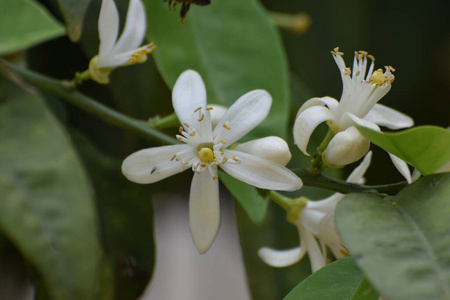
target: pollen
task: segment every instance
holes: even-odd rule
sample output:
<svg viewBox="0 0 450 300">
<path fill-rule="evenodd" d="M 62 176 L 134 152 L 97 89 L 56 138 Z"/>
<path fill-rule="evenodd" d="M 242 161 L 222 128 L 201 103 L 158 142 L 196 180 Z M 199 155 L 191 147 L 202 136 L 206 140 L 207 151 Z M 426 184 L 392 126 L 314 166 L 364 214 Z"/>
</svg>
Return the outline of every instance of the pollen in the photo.
<svg viewBox="0 0 450 300">
<path fill-rule="evenodd" d="M 213 152 L 210 148 L 204 147 L 198 151 L 198 156 L 200 160 L 200 161 L 204 162 L 204 163 L 213 161 L 214 160 L 214 156 Z M 203 164 L 202 165 L 203 167 Z"/>
<path fill-rule="evenodd" d="M 375 84 L 380 86 L 384 84 L 388 79 L 388 78 L 382 71 L 378 70 L 376 71 L 374 71 L 370 78 L 370 82 L 376 83 Z"/>
</svg>

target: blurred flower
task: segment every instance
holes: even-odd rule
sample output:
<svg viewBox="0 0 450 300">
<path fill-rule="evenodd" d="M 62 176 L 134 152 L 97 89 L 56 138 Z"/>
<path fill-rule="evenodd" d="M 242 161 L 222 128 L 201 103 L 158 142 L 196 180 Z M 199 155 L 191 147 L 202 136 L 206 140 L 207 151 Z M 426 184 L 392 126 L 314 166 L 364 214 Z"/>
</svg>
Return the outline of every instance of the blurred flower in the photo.
<svg viewBox="0 0 450 300">
<path fill-rule="evenodd" d="M 292 207 L 288 214 L 288 220 L 297 227 L 300 238 L 300 246 L 289 250 L 275 250 L 270 248 L 264 247 L 259 250 L 258 254 L 265 263 L 273 267 L 286 267 L 299 262 L 307 252 L 310 259 L 312 272 L 316 271 L 327 264 L 327 247 L 330 249 L 334 256 L 338 259 L 348 256 L 347 250 L 341 241 L 336 231 L 334 223 L 334 214 L 336 205 L 345 195 L 337 193 L 325 199 L 316 201 L 311 201 L 304 197 L 300 198 Z M 369 152 L 361 163 L 350 175 L 347 179 L 347 182 L 356 183 L 364 183 L 363 177 L 371 161 L 372 152 Z"/>
<path fill-rule="evenodd" d="M 122 172 L 130 180 L 137 183 L 153 183 L 190 168 L 195 172 L 191 186 L 189 209 L 189 225 L 194 244 L 200 253 L 204 253 L 209 249 L 215 238 L 220 224 L 218 166 L 234 177 L 246 183 L 263 189 L 282 190 L 290 191 L 299 189 L 302 185 L 301 180 L 292 172 L 283 166 L 253 154 L 227 148 L 254 128 L 265 119 L 269 112 L 272 100 L 270 95 L 265 90 L 254 90 L 240 97 L 223 115 L 217 126 L 213 128 L 211 121 L 211 111 L 212 107 L 208 107 L 206 101 L 206 89 L 200 76 L 196 71 L 188 70 L 181 74 L 176 83 L 173 90 L 173 103 L 174 109 L 182 125 L 177 139 L 185 144 L 167 146 L 145 149 L 134 153 L 125 159 L 122 165 Z"/>
<path fill-rule="evenodd" d="M 113 0 L 103 0 L 98 21 L 99 39 L 100 39 L 99 54 L 91 59 L 89 66 L 90 75 L 92 79 L 102 84 L 107 84 L 109 81 L 109 75 L 113 68 L 138 63 L 144 63 L 147 59 L 147 54 L 151 53 L 155 48 L 153 43 L 140 47 L 139 46 L 143 41 L 146 29 L 146 21 L 145 8 L 140 0 L 130 0 L 124 29 L 119 39 L 118 37 L 119 23 L 119 15 L 115 4 Z"/>
<path fill-rule="evenodd" d="M 337 48 L 332 51 L 333 57 L 340 71 L 343 84 L 343 90 L 340 101 L 330 97 L 314 98 L 307 100 L 299 110 L 293 129 L 295 143 L 305 155 L 308 155 L 307 148 L 311 134 L 320 123 L 326 121 L 332 132 L 337 133 L 344 131 L 358 121 L 363 121 L 371 127 L 379 129 L 378 125 L 387 127 L 391 129 L 399 129 L 413 126 L 414 121 L 408 116 L 391 108 L 376 103 L 390 90 L 394 77 L 392 67 L 386 65 L 384 73 L 381 69 L 374 71 L 374 64 L 375 58 L 364 51 L 355 52 L 353 64 L 353 71 L 346 66 L 342 57 L 343 53 Z M 368 149 L 354 131 L 346 137 L 347 147 L 339 149 L 327 149 L 328 159 L 330 161 L 330 152 L 342 152 L 338 155 L 347 158 L 341 162 L 331 159 L 333 165 L 342 166 L 357 161 L 367 153 Z M 341 147 L 339 143 L 331 141 L 329 147 Z M 351 144 L 356 144 L 361 147 L 357 152 L 353 150 Z M 333 139 L 343 139 L 345 137 L 336 135 Z M 341 151 L 345 149 L 349 150 L 347 154 Z M 368 69 L 368 59 L 372 60 Z M 354 141 L 349 141 L 352 137 Z"/>
</svg>

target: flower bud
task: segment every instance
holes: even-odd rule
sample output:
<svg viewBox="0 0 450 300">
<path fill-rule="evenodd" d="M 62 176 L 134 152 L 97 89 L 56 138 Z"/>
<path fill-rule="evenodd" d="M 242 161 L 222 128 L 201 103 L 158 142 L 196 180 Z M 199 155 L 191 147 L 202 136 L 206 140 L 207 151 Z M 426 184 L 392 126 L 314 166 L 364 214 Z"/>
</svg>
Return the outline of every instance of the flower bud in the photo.
<svg viewBox="0 0 450 300">
<path fill-rule="evenodd" d="M 281 165 L 286 166 L 290 160 L 292 156 L 290 152 L 289 148 L 286 142 L 282 139 L 273 135 L 268 137 L 256 139 L 239 145 L 234 149 L 236 150 L 252 154 L 257 156 L 274 162 Z"/>
<path fill-rule="evenodd" d="M 220 120 L 227 110 L 227 107 L 221 105 L 215 104 L 214 104 L 207 106 L 213 108 L 210 112 L 211 116 L 211 120 L 213 128 L 217 125 Z"/>
<path fill-rule="evenodd" d="M 368 140 L 362 135 L 359 132 L 355 127 L 351 126 L 344 131 L 337 133 L 332 139 L 328 145 L 322 156 L 324 163 L 332 167 L 341 167 L 349 164 L 359 160 L 368 152 L 370 145 L 370 141 Z"/>
</svg>

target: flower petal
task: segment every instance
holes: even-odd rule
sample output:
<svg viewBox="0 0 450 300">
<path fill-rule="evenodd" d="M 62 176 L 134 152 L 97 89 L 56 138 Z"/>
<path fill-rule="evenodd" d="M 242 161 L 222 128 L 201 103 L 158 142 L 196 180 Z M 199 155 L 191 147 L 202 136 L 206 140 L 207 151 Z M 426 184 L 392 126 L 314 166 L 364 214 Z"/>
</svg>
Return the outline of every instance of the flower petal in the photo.
<svg viewBox="0 0 450 300">
<path fill-rule="evenodd" d="M 396 110 L 386 106 L 379 104 L 375 104 L 375 105 L 364 118 L 366 120 L 371 121 L 381 126 L 387 127 L 391 129 L 397 129 L 410 127 L 414 125 L 414 122 L 412 118 Z"/>
<path fill-rule="evenodd" d="M 130 0 L 127 13 L 125 26 L 119 39 L 113 48 L 110 54 L 117 54 L 138 48 L 141 44 L 144 38 L 145 33 L 146 29 L 146 21 L 145 8 L 140 0 Z"/>
<path fill-rule="evenodd" d="M 362 119 L 350 113 L 346 113 L 346 116 L 350 118 L 352 121 L 358 125 L 377 131 L 381 131 L 377 124 L 374 123 L 374 122 L 364 119 Z"/>
<path fill-rule="evenodd" d="M 98 27 L 100 43 L 99 50 L 99 57 L 108 55 L 117 39 L 118 34 L 119 22 L 119 17 L 117 9 L 115 4 L 113 0 L 103 0 L 98 21 Z"/>
<path fill-rule="evenodd" d="M 258 254 L 261 259 L 267 264 L 273 267 L 279 267 L 277 268 L 287 267 L 292 265 L 300 261 L 304 256 L 307 248 L 303 247 L 297 247 L 292 249 L 286 250 L 276 250 L 266 247 L 259 249 Z"/>
<path fill-rule="evenodd" d="M 240 97 L 225 113 L 214 130 L 213 134 L 216 142 L 222 140 L 226 141 L 228 145 L 230 145 L 240 139 L 262 122 L 267 116 L 270 110 L 272 99 L 269 93 L 264 90 L 253 90 Z M 222 124 L 226 124 L 231 129 L 227 129 L 222 126 Z"/>
<path fill-rule="evenodd" d="M 125 159 L 122 164 L 122 172 L 128 180 L 138 183 L 143 184 L 153 183 L 159 181 L 177 173 L 179 173 L 182 166 L 181 162 L 175 160 L 171 160 L 174 154 L 193 151 L 193 155 L 197 155 L 195 149 L 188 145 L 184 144 L 182 145 L 177 145 L 158 147 L 140 150 L 132 154 Z"/>
<path fill-rule="evenodd" d="M 389 155 L 393 163 L 396 168 L 402 175 L 407 181 L 409 184 L 412 183 L 411 174 L 410 170 L 406 162 L 394 155 L 388 152 Z"/>
<path fill-rule="evenodd" d="M 322 250 L 313 234 L 302 226 L 299 226 L 299 230 L 302 240 L 305 244 L 307 253 L 308 253 L 311 265 L 312 272 L 314 272 L 326 265 L 326 259 L 322 253 Z"/>
<path fill-rule="evenodd" d="M 300 189 L 302 187 L 302 183 L 301 179 L 288 169 L 283 166 L 268 160 L 261 158 L 257 156 L 238 151 L 226 149 L 223 156 L 228 157 L 230 162 L 221 165 L 221 168 L 230 175 L 248 184 L 264 189 L 279 190 L 292 191 Z M 239 162 L 234 164 L 232 158 L 236 158 Z"/>
<path fill-rule="evenodd" d="M 304 111 L 309 108 L 315 106 L 325 106 L 325 105 L 329 108 L 332 113 L 337 112 L 337 110 L 339 103 L 337 100 L 331 97 L 316 97 L 308 100 L 301 106 L 297 114 L 296 118 Z"/>
<path fill-rule="evenodd" d="M 358 167 L 354 169 L 347 179 L 346 181 L 352 183 L 360 183 L 360 181 L 363 177 L 369 166 L 371 162 L 372 155 L 372 151 L 369 151 L 361 163 Z"/>
<path fill-rule="evenodd" d="M 321 123 L 328 120 L 335 121 L 335 118 L 333 114 L 328 108 L 319 106 L 313 106 L 303 111 L 296 119 L 293 130 L 294 142 L 305 155 L 309 155 L 307 152 L 307 146 L 309 142 L 310 137 L 315 128 Z"/>
<path fill-rule="evenodd" d="M 207 104 L 206 101 L 206 88 L 200 75 L 195 71 L 191 70 L 187 70 L 180 75 L 174 86 L 172 94 L 172 100 L 174 109 L 181 123 L 184 124 L 196 125 L 199 119 L 198 114 L 193 112 L 199 107 L 205 108 Z"/>
<path fill-rule="evenodd" d="M 189 226 L 192 238 L 195 245 L 200 254 L 205 253 L 211 246 L 214 241 L 218 231 L 220 223 L 219 187 L 219 181 L 214 179 L 208 171 L 204 171 L 199 173 L 195 173 L 191 186 L 189 205 Z M 217 168 L 212 168 L 213 176 L 217 176 Z"/>
</svg>

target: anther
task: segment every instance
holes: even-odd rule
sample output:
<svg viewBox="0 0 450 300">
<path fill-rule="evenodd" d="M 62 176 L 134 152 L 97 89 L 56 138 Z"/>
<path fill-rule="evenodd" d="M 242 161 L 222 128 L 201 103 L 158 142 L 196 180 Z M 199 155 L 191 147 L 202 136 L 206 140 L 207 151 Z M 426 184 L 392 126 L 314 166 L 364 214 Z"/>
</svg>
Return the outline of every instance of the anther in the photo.
<svg viewBox="0 0 450 300">
<path fill-rule="evenodd" d="M 180 161 L 180 158 L 178 157 L 176 157 L 176 161 Z"/>
<path fill-rule="evenodd" d="M 360 75 L 360 71 L 358 70 L 355 74 L 355 76 L 359 76 Z"/>
<path fill-rule="evenodd" d="M 239 162 L 239 159 L 235 156 L 232 157 L 232 158 L 235 162 Z"/>
<path fill-rule="evenodd" d="M 187 123 L 182 123 L 188 128 L 191 126 Z"/>
<path fill-rule="evenodd" d="M 182 138 L 178 136 L 177 135 L 177 140 L 181 142 L 182 140 Z"/>
<path fill-rule="evenodd" d="M 213 110 L 213 107 L 207 107 L 206 110 L 209 111 Z"/>
<path fill-rule="evenodd" d="M 213 179 L 213 180 L 217 180 L 218 178 L 218 176 L 214 176 Z"/>
<path fill-rule="evenodd" d="M 228 130 L 231 130 L 231 128 L 225 123 L 224 122 L 222 126 Z"/>
<path fill-rule="evenodd" d="M 351 69 L 349 67 L 345 67 L 347 68 L 344 68 L 344 75 L 350 75 L 351 73 Z"/>
<path fill-rule="evenodd" d="M 226 144 L 226 141 L 223 140 L 219 141 L 223 144 Z"/>
<path fill-rule="evenodd" d="M 195 111 L 194 109 L 194 113 L 195 113 L 202 109 L 202 107 L 198 107 Z"/>
<path fill-rule="evenodd" d="M 201 114 L 201 117 L 197 120 L 200 122 L 204 120 L 205 115 L 203 114 Z"/>
<path fill-rule="evenodd" d="M 205 168 L 206 166 L 207 165 L 203 163 L 199 165 L 202 167 Z"/>
<path fill-rule="evenodd" d="M 189 134 L 191 137 L 195 136 L 196 132 L 194 131 Z"/>
<path fill-rule="evenodd" d="M 180 126 L 179 129 L 179 133 L 182 134 L 183 132 L 184 131 L 182 126 Z"/>
<path fill-rule="evenodd" d="M 172 158 L 169 160 L 172 161 L 177 157 L 175 153 Z"/>
<path fill-rule="evenodd" d="M 228 158 L 226 157 L 224 157 L 221 163 L 222 165 L 226 163 L 228 160 Z"/>
<path fill-rule="evenodd" d="M 369 55 L 366 56 L 373 61 L 375 61 L 375 57 L 374 56 L 369 54 Z"/>
</svg>

